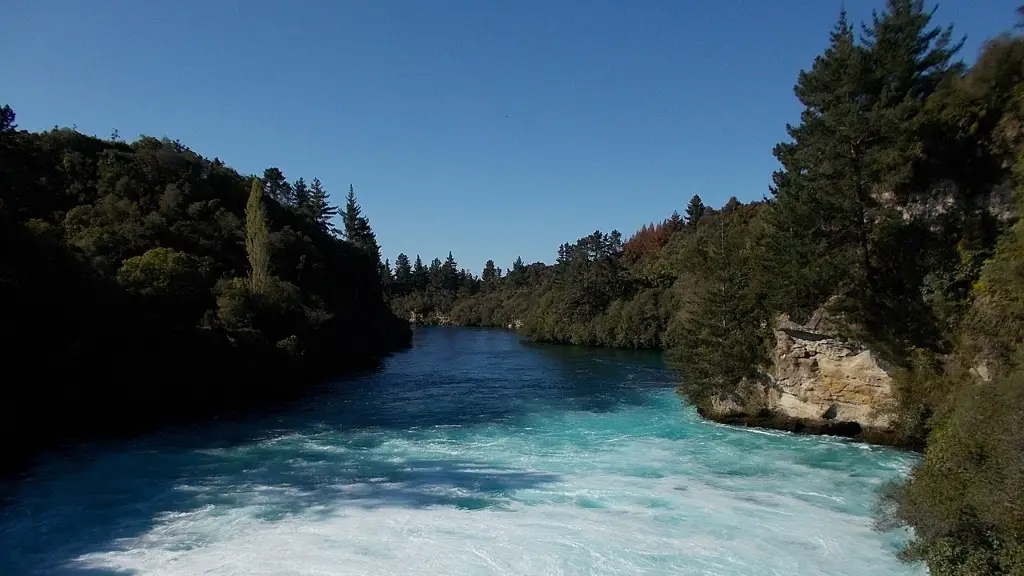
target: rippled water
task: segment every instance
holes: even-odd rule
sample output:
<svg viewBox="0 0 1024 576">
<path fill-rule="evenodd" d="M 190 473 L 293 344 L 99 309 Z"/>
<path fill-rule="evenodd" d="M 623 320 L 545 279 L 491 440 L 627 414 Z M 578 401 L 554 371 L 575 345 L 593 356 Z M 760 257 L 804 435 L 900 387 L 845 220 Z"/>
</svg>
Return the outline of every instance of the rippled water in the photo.
<svg viewBox="0 0 1024 576">
<path fill-rule="evenodd" d="M 285 575 L 554 574 L 875 575 L 924 573 L 897 562 L 892 553 L 902 535 L 873 533 L 869 516 L 875 491 L 881 482 L 908 471 L 913 456 L 833 439 L 726 427 L 704 422 L 680 402 L 657 355 L 523 345 L 513 334 L 500 331 L 429 329 L 417 333 L 416 349 L 389 359 L 383 372 L 346 382 L 278 416 L 162 434 L 142 441 L 84 449 L 71 458 L 47 463 L 30 479 L 7 489 L 10 504 L 0 512 L 0 574 L 124 575 L 129 574 Z"/>
</svg>

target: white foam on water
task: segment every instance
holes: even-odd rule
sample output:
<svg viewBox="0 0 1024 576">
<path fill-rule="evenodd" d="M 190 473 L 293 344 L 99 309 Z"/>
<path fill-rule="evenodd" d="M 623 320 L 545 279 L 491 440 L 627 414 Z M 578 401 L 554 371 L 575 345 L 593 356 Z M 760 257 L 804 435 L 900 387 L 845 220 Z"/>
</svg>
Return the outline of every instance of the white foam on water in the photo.
<svg viewBox="0 0 1024 576">
<path fill-rule="evenodd" d="M 0 517 L 0 532 L 20 557 L 11 574 L 105 575 L 110 574 L 241 576 L 384 575 L 591 575 L 840 576 L 925 574 L 923 568 L 899 564 L 893 553 L 902 535 L 873 532 L 870 514 L 877 487 L 909 469 L 915 457 L 885 449 L 864 450 L 848 442 L 786 434 L 759 434 L 705 423 L 681 408 L 672 391 L 650 391 L 650 402 L 604 412 L 553 410 L 513 421 L 472 425 L 291 433 L 229 448 L 203 448 L 177 454 L 99 455 L 95 462 L 23 495 L 23 501 Z M 87 544 L 93 520 L 127 528 L 106 530 L 115 536 Z M 92 512 L 72 507 L 99 498 Z"/>
</svg>

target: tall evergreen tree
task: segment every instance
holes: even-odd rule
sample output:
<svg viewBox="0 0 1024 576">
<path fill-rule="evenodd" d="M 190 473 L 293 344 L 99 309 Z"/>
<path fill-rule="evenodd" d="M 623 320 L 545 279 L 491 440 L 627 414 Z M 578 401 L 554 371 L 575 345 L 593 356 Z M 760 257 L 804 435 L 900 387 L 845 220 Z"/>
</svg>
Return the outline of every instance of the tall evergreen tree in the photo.
<svg viewBox="0 0 1024 576">
<path fill-rule="evenodd" d="M 743 379 L 756 377 L 758 368 L 764 356 L 763 344 L 765 340 L 760 326 L 764 316 L 755 293 L 751 288 L 747 266 L 740 244 L 730 232 L 726 218 L 719 217 L 714 233 L 699 243 L 701 269 L 698 276 L 701 280 L 688 294 L 683 303 L 683 312 L 689 319 L 682 325 L 677 346 L 670 351 L 669 357 L 682 373 L 682 389 L 691 400 L 701 408 L 712 398 L 732 394 Z"/>
<path fill-rule="evenodd" d="M 858 45 L 844 11 L 832 32 L 828 49 L 815 59 L 811 69 L 800 73 L 795 91 L 804 106 L 800 125 L 786 127 L 793 141 L 779 144 L 774 151 L 784 169 L 776 173 L 768 257 L 774 270 L 776 306 L 802 317 L 837 293 L 847 296 L 839 301 L 850 320 L 869 330 L 882 324 L 883 311 L 896 296 L 916 291 L 893 280 L 914 263 L 893 261 L 902 251 L 889 248 L 904 224 L 891 202 L 879 203 L 882 195 L 897 196 L 910 181 L 923 148 L 920 129 L 922 101 L 950 69 L 949 60 L 958 47 L 950 44 L 951 32 L 928 28 L 929 17 L 918 0 L 890 0 L 886 13 L 876 15 L 872 28 L 866 30 L 867 45 Z"/>
<path fill-rule="evenodd" d="M 15 121 L 16 116 L 14 110 L 9 105 L 0 106 L 0 134 L 14 132 L 17 128 Z"/>
<path fill-rule="evenodd" d="M 395 268 L 395 282 L 403 287 L 409 287 L 412 283 L 412 268 L 408 255 L 401 253 L 396 257 Z"/>
<path fill-rule="evenodd" d="M 291 184 L 292 194 L 295 201 L 295 206 L 299 211 L 300 213 L 307 214 L 309 205 L 310 193 L 309 188 L 304 179 L 300 177 Z"/>
<path fill-rule="evenodd" d="M 953 71 L 962 71 L 962 64 L 953 65 L 952 60 L 963 46 L 964 40 L 954 41 L 953 27 L 940 28 L 931 26 L 933 11 L 926 11 L 923 0 L 887 0 L 883 13 L 873 13 L 872 23 L 863 30 L 864 42 L 870 67 L 871 134 L 864 135 L 873 139 L 863 150 L 866 161 L 872 165 L 871 175 L 873 187 L 883 186 L 895 192 L 912 180 L 917 165 L 925 155 L 924 109 L 925 101 Z"/>
<path fill-rule="evenodd" d="M 703 215 L 705 210 L 705 207 L 700 196 L 695 194 L 690 200 L 686 209 L 686 222 L 688 226 L 695 227 Z"/>
<path fill-rule="evenodd" d="M 281 170 L 275 167 L 271 167 L 266 169 L 263 174 L 262 183 L 265 193 L 268 197 L 285 206 L 296 206 L 294 194 L 291 185 L 287 180 Z"/>
<path fill-rule="evenodd" d="M 684 223 L 682 218 L 678 211 L 674 211 L 670 217 L 665 223 L 666 232 L 671 235 L 684 229 Z"/>
<path fill-rule="evenodd" d="M 482 284 L 485 291 L 489 291 L 493 289 L 497 279 L 500 275 L 500 271 L 496 267 L 494 261 L 489 259 L 485 264 L 481 277 Z"/>
<path fill-rule="evenodd" d="M 444 277 L 442 273 L 442 261 L 438 258 L 434 258 L 428 267 L 429 283 L 432 288 L 439 290 L 444 289 Z"/>
<path fill-rule="evenodd" d="M 769 258 L 774 268 L 779 309 L 803 316 L 815 309 L 837 290 L 865 295 L 872 278 L 868 238 L 874 203 L 867 187 L 868 177 L 865 154 L 874 141 L 869 114 L 872 106 L 870 61 L 864 49 L 856 44 L 846 13 L 842 12 L 831 34 L 829 48 L 815 59 L 811 69 L 800 72 L 795 92 L 804 106 L 800 125 L 786 127 L 793 141 L 777 144 L 775 154 L 784 168 L 774 174 L 775 184 L 772 191 L 776 198 L 772 214 L 772 234 L 769 240 Z"/>
<path fill-rule="evenodd" d="M 416 290 L 425 290 L 430 282 L 430 275 L 428 270 L 424 265 L 420 256 L 421 255 L 417 255 L 412 270 L 413 285 Z"/>
<path fill-rule="evenodd" d="M 245 238 L 246 252 L 250 266 L 249 284 L 252 294 L 262 294 L 265 290 L 270 276 L 270 252 L 268 224 L 262 201 L 263 191 L 260 179 L 253 178 L 250 193 L 245 212 L 246 219 L 245 230 Z"/>
<path fill-rule="evenodd" d="M 354 193 L 354 187 L 350 185 L 349 193 L 346 198 L 346 206 L 342 213 L 342 219 L 344 226 L 344 238 L 367 252 L 376 263 L 380 264 L 380 250 L 375 235 L 370 226 L 368 219 L 363 215 Z"/>
<path fill-rule="evenodd" d="M 452 253 L 450 252 L 440 268 L 440 285 L 445 290 L 453 292 L 457 291 L 459 286 L 458 267 Z"/>
<path fill-rule="evenodd" d="M 351 184 L 346 199 L 345 206 L 341 213 L 343 225 L 343 237 L 349 241 L 355 243 L 359 237 L 360 233 L 360 228 L 361 208 L 357 201 L 354 191 L 354 187 Z"/>
<path fill-rule="evenodd" d="M 318 178 L 314 178 L 311 183 L 308 191 L 307 210 L 311 219 L 319 224 L 322 229 L 326 231 L 337 232 L 332 222 L 334 217 L 338 215 L 338 208 L 330 204 L 328 193 L 323 187 L 321 182 Z"/>
</svg>

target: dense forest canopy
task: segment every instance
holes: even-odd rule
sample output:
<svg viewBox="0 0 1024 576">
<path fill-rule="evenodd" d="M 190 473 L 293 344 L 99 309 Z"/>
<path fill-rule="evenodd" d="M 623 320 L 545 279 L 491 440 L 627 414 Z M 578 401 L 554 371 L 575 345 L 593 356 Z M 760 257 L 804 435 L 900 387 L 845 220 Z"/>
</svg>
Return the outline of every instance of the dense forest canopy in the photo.
<svg viewBox="0 0 1024 576">
<path fill-rule="evenodd" d="M 367 365 L 375 358 L 409 342 L 411 329 L 387 307 L 376 258 L 361 239 L 342 240 L 333 232 L 333 217 L 338 213 L 319 179 L 288 181 L 279 169 L 269 168 L 259 177 L 243 177 L 218 159 L 204 159 L 179 142 L 146 137 L 130 143 L 87 136 L 69 128 L 33 133 L 17 130 L 15 112 L 8 105 L 0 109 L 0 297 L 10 338 L 4 352 L 8 374 L 4 389 L 8 411 L 19 416 L 2 420 L 5 451 L 16 458 L 65 438 L 135 430 L 157 424 L 240 409 L 292 394 L 314 377 Z M 359 217 L 361 235 L 373 237 L 365 218 Z"/>
<path fill-rule="evenodd" d="M 878 512 L 881 526 L 913 526 L 916 537 L 903 553 L 908 560 L 925 560 L 934 575 L 1024 574 L 1024 434 L 1020 426 L 1024 404 L 1024 225 L 1019 221 L 1024 183 L 1024 37 L 1010 32 L 988 41 L 972 67 L 958 60 L 962 41 L 952 28 L 934 25 L 935 13 L 918 0 L 893 0 L 860 27 L 841 14 L 829 37 L 829 47 L 798 75 L 794 91 L 804 110 L 774 151 L 780 164 L 768 199 L 744 205 L 733 198 L 719 209 L 706 207 L 698 194 L 666 220 L 645 226 L 625 240 L 618 231 L 598 232 L 560 246 L 555 264 L 516 262 L 505 271 L 490 260 L 479 276 L 459 269 L 452 255 L 424 267 L 420 257 L 398 256 L 389 289 L 392 307 L 402 316 L 429 323 L 513 327 L 535 340 L 574 344 L 667 350 L 682 377 L 681 392 L 698 407 L 757 377 L 768 361 L 772 325 L 782 316 L 799 322 L 824 313 L 840 336 L 865 343 L 892 366 L 896 381 L 898 443 L 925 450 L 925 458 L 907 481 L 888 487 Z"/>
</svg>

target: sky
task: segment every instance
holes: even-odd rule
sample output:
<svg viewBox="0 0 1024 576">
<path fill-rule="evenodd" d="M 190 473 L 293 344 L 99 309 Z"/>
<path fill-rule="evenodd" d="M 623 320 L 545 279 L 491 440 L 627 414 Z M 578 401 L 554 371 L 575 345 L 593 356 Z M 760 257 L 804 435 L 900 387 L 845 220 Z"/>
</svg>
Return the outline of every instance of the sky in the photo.
<svg viewBox="0 0 1024 576">
<path fill-rule="evenodd" d="M 840 7 L 840 0 L 547 0 L 180 0 L 175 2 L 6 0 L 0 27 L 0 104 L 12 105 L 20 129 L 43 130 L 59 124 L 107 138 L 115 129 L 128 141 L 142 134 L 176 139 L 209 158 L 218 157 L 245 175 L 278 166 L 289 179 L 318 177 L 339 204 L 351 183 L 387 257 L 421 254 L 425 262 L 452 252 L 461 266 L 479 272 L 488 258 L 507 269 L 518 255 L 526 261 L 553 261 L 559 245 L 598 230 L 618 229 L 627 237 L 643 224 L 664 219 L 697 194 L 717 208 L 732 195 L 746 202 L 766 196 L 775 164 L 772 147 L 786 138 L 785 123 L 798 121 L 800 106 L 791 91 L 797 75 L 824 48 Z M 983 41 L 1012 27 L 1020 0 L 944 0 L 934 20 L 968 36 L 961 58 L 972 63 Z M 852 21 L 865 21 L 885 0 L 845 0 Z"/>
</svg>

